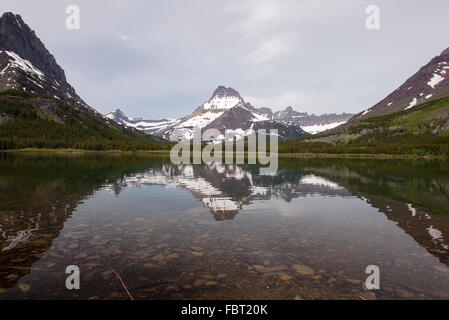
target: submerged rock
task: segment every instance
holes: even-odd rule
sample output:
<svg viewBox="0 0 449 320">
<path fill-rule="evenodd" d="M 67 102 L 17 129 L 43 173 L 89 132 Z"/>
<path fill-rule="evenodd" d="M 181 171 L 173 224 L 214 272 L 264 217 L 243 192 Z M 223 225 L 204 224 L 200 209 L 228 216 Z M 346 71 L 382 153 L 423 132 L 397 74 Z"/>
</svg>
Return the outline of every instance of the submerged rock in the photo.
<svg viewBox="0 0 449 320">
<path fill-rule="evenodd" d="M 23 283 L 18 286 L 22 292 L 28 292 L 30 290 L 31 286 L 27 284 Z"/>
<path fill-rule="evenodd" d="M 296 264 L 297 265 L 293 265 L 292 268 L 294 271 L 302 275 L 313 275 L 314 273 L 313 269 L 309 267 L 304 265 Z"/>
<path fill-rule="evenodd" d="M 449 272 L 449 268 L 444 266 L 436 265 L 438 266 L 434 266 L 434 269 L 438 271 L 446 273 Z"/>
<path fill-rule="evenodd" d="M 406 290 L 402 289 L 396 289 L 396 292 L 399 297 L 406 299 L 410 299 L 410 298 L 414 297 L 414 294 Z"/>
<path fill-rule="evenodd" d="M 200 286 L 201 286 L 207 281 L 200 279 L 198 279 L 194 281 L 193 285 L 197 287 Z"/>
<path fill-rule="evenodd" d="M 195 256 L 200 257 L 202 257 L 204 254 L 201 252 L 192 251 L 191 253 Z"/>
<path fill-rule="evenodd" d="M 166 287 L 164 291 L 164 293 L 174 292 L 178 292 L 179 290 L 177 286 L 175 285 L 170 285 Z"/>
<path fill-rule="evenodd" d="M 288 281 L 292 279 L 292 276 L 288 275 L 284 273 L 280 273 L 278 276 L 280 280 L 284 281 Z"/>
<path fill-rule="evenodd" d="M 285 266 L 281 266 L 267 267 L 260 265 L 253 265 L 252 267 L 259 272 L 264 273 L 269 273 L 283 271 L 289 269 Z"/>
</svg>

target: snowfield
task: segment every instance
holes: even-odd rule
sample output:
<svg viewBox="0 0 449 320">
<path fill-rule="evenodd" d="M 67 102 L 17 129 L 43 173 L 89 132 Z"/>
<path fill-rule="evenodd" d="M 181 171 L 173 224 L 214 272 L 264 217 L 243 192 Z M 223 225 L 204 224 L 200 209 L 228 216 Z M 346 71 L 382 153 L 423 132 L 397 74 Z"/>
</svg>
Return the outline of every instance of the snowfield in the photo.
<svg viewBox="0 0 449 320">
<path fill-rule="evenodd" d="M 301 128 L 305 131 L 311 134 L 316 134 L 327 130 L 332 129 L 336 127 L 345 123 L 347 122 L 345 121 L 341 121 L 343 122 L 337 122 L 326 124 L 319 125 L 321 124 L 319 124 L 311 126 L 302 126 Z"/>
<path fill-rule="evenodd" d="M 23 59 L 18 55 L 13 52 L 9 51 L 0 51 L 0 53 L 4 52 L 5 53 L 13 59 L 1 72 L 0 75 L 3 75 L 8 68 L 12 66 L 16 66 L 20 68 L 24 71 L 31 74 L 36 76 L 43 80 L 44 76 L 44 73 L 38 69 L 33 66 L 31 62 L 25 59 Z"/>
</svg>

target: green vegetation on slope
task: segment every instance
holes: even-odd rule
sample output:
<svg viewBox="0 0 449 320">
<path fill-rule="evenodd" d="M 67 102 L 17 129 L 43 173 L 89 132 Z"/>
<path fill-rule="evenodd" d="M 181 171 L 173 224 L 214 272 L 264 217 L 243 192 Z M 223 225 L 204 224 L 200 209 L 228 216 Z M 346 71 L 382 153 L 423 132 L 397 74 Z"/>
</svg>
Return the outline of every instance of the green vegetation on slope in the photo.
<svg viewBox="0 0 449 320">
<path fill-rule="evenodd" d="M 394 154 L 449 156 L 449 97 L 419 105 L 411 109 L 376 117 L 369 118 L 352 124 L 342 132 L 327 133 L 305 138 L 281 142 L 279 148 L 279 153 L 318 153 L 341 154 Z"/>
<path fill-rule="evenodd" d="M 168 149 L 169 145 L 162 140 L 152 136 L 144 134 L 134 129 L 127 128 L 112 121 L 106 120 L 99 114 L 89 110 L 79 110 L 52 97 L 13 90 L 8 90 L 0 93 L 0 150 L 28 148 L 69 148 L 91 150 L 151 150 Z"/>
</svg>

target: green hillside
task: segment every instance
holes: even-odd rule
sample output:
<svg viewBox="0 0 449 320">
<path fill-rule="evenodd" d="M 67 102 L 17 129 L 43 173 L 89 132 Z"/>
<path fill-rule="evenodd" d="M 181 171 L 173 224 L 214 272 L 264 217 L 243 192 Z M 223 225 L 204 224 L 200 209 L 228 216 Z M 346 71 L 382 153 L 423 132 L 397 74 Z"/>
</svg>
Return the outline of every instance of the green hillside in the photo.
<svg viewBox="0 0 449 320">
<path fill-rule="evenodd" d="M 124 127 L 112 121 L 104 119 L 102 115 L 91 110 L 83 109 L 79 110 L 50 96 L 33 94 L 21 91 L 8 90 L 0 93 L 0 150 L 28 148 L 69 148 L 91 150 L 145 150 L 168 149 L 168 145 L 163 139 L 144 134 L 134 129 Z"/>
<path fill-rule="evenodd" d="M 288 141 L 280 142 L 279 153 L 319 153 L 342 154 L 377 154 L 422 155 L 449 156 L 449 96 L 406 110 L 364 120 L 346 125 L 344 130 L 327 132 L 310 137 Z"/>
</svg>

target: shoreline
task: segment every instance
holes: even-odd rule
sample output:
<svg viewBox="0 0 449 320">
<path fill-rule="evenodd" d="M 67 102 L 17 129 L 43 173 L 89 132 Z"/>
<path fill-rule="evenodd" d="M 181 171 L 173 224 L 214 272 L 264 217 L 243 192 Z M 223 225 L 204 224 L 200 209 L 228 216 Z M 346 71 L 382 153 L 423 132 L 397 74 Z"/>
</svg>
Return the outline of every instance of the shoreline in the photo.
<svg viewBox="0 0 449 320">
<path fill-rule="evenodd" d="M 65 149 L 26 148 L 22 149 L 0 150 L 0 153 L 32 154 L 64 154 L 68 155 L 93 154 L 129 155 L 170 155 L 170 150 L 140 150 L 134 151 L 112 150 L 94 150 L 72 149 Z M 439 156 L 426 156 L 412 155 L 390 154 L 338 154 L 316 153 L 278 153 L 278 158 L 330 158 L 373 159 L 427 159 L 448 160 L 449 157 L 441 155 Z M 245 156 L 247 156 L 249 152 L 245 152 Z"/>
</svg>

